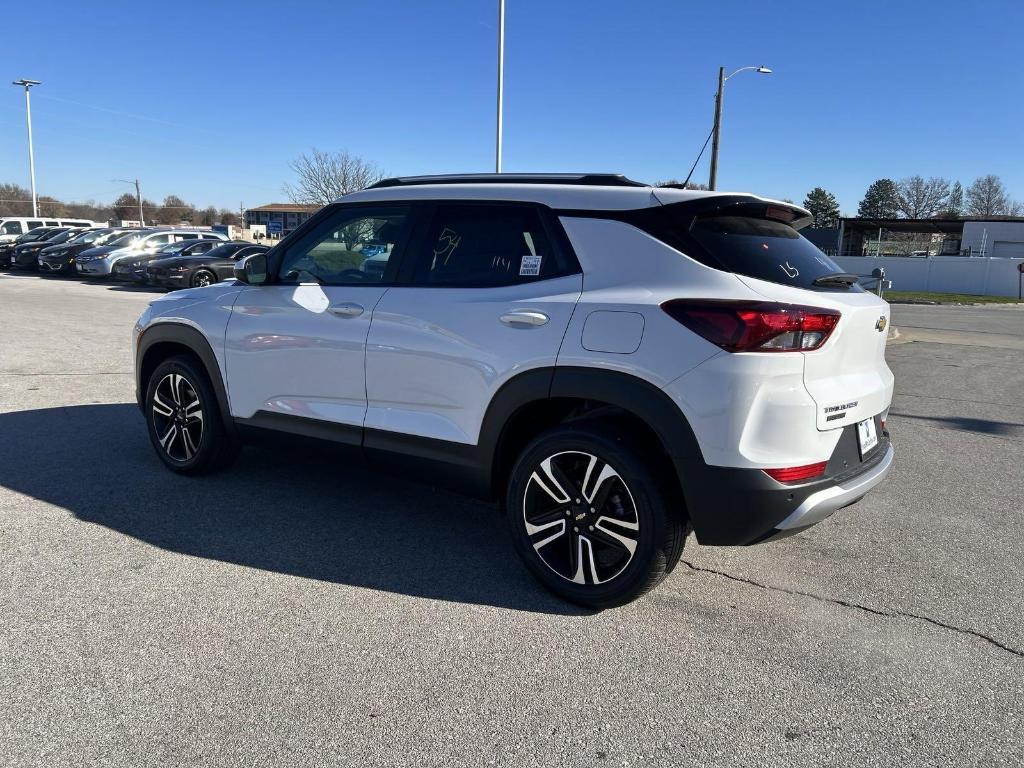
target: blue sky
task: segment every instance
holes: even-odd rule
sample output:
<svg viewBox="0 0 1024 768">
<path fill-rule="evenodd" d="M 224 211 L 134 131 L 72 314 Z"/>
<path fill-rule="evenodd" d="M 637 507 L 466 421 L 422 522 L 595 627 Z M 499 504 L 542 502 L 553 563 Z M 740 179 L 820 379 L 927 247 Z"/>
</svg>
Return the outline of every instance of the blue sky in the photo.
<svg viewBox="0 0 1024 768">
<path fill-rule="evenodd" d="M 1001 175 L 1015 199 L 1024 199 L 1024 66 L 1020 63 L 1024 6 L 1019 0 L 974 4 L 942 2 L 753 3 L 668 0 L 507 0 L 505 171 L 609 170 L 650 181 L 685 176 L 710 128 L 718 66 L 769 65 L 774 75 L 741 74 L 727 84 L 719 186 L 800 200 L 813 185 L 825 186 L 851 214 L 869 182 L 880 176 L 937 175 L 968 182 L 986 172 Z M 251 206 L 282 199 L 290 159 L 311 148 L 350 150 L 397 174 L 493 170 L 496 0 L 326 2 L 82 3 L 57 0 L 42 17 L 31 3 L 7 4 L 0 62 L 7 81 L 25 76 L 45 82 L 32 92 L 39 192 L 64 199 L 109 201 L 129 188 L 111 179 L 140 177 L 145 197 L 158 200 L 173 192 L 198 205 Z M 22 90 L 8 86 L 0 105 L 0 180 L 28 185 Z M 707 181 L 706 155 L 694 178 Z"/>
</svg>

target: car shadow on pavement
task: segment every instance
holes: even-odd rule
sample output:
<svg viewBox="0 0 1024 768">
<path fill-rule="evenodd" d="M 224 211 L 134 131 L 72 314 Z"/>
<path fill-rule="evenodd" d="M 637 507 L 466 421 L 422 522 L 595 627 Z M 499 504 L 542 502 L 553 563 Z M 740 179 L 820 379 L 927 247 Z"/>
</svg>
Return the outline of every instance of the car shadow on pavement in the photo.
<svg viewBox="0 0 1024 768">
<path fill-rule="evenodd" d="M 545 592 L 517 561 L 498 513 L 492 506 L 381 473 L 330 452 L 247 448 L 231 470 L 199 478 L 182 477 L 165 469 L 148 442 L 143 418 L 133 403 L 60 407 L 0 413 L 0 485 L 70 511 L 75 517 L 170 551 L 301 577 L 415 596 L 554 614 L 581 615 L 588 613 Z"/>
<path fill-rule="evenodd" d="M 976 432 L 983 434 L 1007 437 L 1024 437 L 1024 424 L 1016 422 L 1001 421 L 959 416 L 950 416 L 946 417 L 915 415 L 890 411 L 891 416 L 921 421 L 932 422 L 937 426 L 956 430 Z"/>
</svg>

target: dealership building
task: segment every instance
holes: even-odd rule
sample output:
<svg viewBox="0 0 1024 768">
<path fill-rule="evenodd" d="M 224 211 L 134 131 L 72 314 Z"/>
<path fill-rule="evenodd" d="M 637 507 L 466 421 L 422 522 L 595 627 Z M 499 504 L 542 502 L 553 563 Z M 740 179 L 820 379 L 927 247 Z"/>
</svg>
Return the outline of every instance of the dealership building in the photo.
<svg viewBox="0 0 1024 768">
<path fill-rule="evenodd" d="M 827 254 L 835 256 L 952 256 L 1006 258 L 1024 258 L 1024 217 L 999 216 L 986 218 L 876 219 L 872 218 L 842 218 L 836 228 L 806 229 L 801 232 Z"/>
<path fill-rule="evenodd" d="M 285 203 L 272 203 L 245 210 L 245 225 L 247 229 L 265 233 L 268 238 L 277 239 L 285 236 L 307 220 L 318 210 L 320 206 Z"/>
</svg>

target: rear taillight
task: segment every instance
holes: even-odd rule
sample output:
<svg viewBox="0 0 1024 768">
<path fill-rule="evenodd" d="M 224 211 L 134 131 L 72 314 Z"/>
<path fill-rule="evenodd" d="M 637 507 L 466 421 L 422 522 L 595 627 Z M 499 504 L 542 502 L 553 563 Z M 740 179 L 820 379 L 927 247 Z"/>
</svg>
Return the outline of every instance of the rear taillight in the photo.
<svg viewBox="0 0 1024 768">
<path fill-rule="evenodd" d="M 812 464 L 788 468 L 764 469 L 763 471 L 778 482 L 783 483 L 791 483 L 800 482 L 818 477 L 824 473 L 827 462 L 819 462 Z"/>
<path fill-rule="evenodd" d="M 782 352 L 815 350 L 823 345 L 838 322 L 842 314 L 835 310 L 768 302 L 701 300 L 670 300 L 661 305 L 664 311 L 688 328 L 714 344 L 730 352 Z"/>
</svg>

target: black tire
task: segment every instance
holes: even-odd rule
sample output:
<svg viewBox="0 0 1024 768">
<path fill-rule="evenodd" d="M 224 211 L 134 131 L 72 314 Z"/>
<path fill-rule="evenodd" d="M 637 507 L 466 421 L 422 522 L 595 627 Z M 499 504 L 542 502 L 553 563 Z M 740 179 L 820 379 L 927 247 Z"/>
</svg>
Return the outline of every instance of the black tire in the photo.
<svg viewBox="0 0 1024 768">
<path fill-rule="evenodd" d="M 208 269 L 198 269 L 192 276 L 190 280 L 190 287 L 203 287 L 214 284 L 218 282 L 216 275 Z"/>
<path fill-rule="evenodd" d="M 240 444 L 236 437 L 227 432 L 213 387 L 204 369 L 192 357 L 176 356 L 165 360 L 157 367 L 147 382 L 144 413 L 151 442 L 163 463 L 173 471 L 188 475 L 198 475 L 211 472 L 229 466 L 238 455 Z"/>
<path fill-rule="evenodd" d="M 582 422 L 577 425 L 563 425 L 539 435 L 521 454 L 511 474 L 506 502 L 506 515 L 516 551 L 534 576 L 550 590 L 572 603 L 598 609 L 620 606 L 639 597 L 657 585 L 678 564 L 687 530 L 685 512 L 666 478 L 664 462 L 622 431 L 600 422 Z"/>
</svg>

